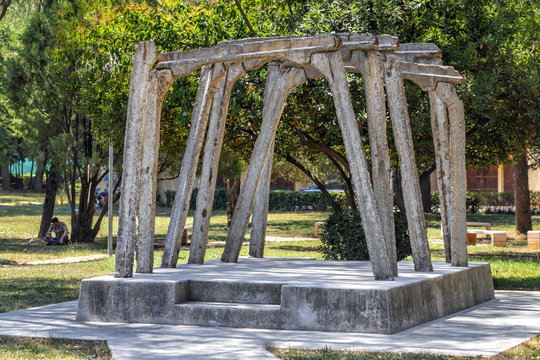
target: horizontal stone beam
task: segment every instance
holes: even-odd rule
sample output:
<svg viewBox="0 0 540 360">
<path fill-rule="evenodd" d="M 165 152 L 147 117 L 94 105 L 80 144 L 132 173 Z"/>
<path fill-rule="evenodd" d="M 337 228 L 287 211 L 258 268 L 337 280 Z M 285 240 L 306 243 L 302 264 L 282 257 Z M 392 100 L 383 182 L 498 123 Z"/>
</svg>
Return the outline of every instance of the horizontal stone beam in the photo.
<svg viewBox="0 0 540 360">
<path fill-rule="evenodd" d="M 442 64 L 442 51 L 435 44 L 431 43 L 403 43 L 405 44 L 400 44 L 399 49 L 395 52 L 400 62 L 424 63 L 437 64 Z"/>
<path fill-rule="evenodd" d="M 388 50 L 392 51 L 398 49 L 399 42 L 398 38 L 388 35 L 383 35 L 377 36 L 370 33 L 338 33 L 343 45 L 340 51 L 344 64 L 350 63 L 353 50 Z"/>
<path fill-rule="evenodd" d="M 342 42 L 339 36 L 331 34 L 329 35 L 305 36 L 252 39 L 231 41 L 220 43 L 214 47 L 183 51 L 179 51 L 161 54 L 160 58 L 156 66 L 159 69 L 171 69 L 175 77 L 188 75 L 205 65 L 216 63 L 234 63 L 257 59 L 264 59 L 268 61 L 277 60 L 288 61 L 298 66 L 304 66 L 308 64 L 313 53 L 335 51 L 342 47 Z"/>
<path fill-rule="evenodd" d="M 440 82 L 459 84 L 465 82 L 465 77 L 463 76 L 451 66 L 434 65 L 430 64 L 424 64 L 405 62 L 400 62 L 400 74 L 402 78 L 412 81 L 422 88 L 423 91 L 435 91 L 437 84 Z"/>
</svg>

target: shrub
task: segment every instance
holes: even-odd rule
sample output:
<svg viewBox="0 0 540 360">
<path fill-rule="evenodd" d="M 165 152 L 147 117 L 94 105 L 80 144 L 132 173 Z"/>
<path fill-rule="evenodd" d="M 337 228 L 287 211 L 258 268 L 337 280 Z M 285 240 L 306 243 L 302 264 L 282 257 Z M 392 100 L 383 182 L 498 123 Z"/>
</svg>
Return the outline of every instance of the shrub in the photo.
<svg viewBox="0 0 540 360">
<path fill-rule="evenodd" d="M 269 211 L 327 211 L 331 207 L 321 192 L 308 192 L 302 193 L 298 191 L 282 190 L 271 190 L 269 200 Z M 217 188 L 214 195 L 213 210 L 222 210 L 226 209 L 227 202 L 226 193 L 224 188 Z M 348 207 L 347 199 L 344 192 L 329 192 L 333 199 L 344 208 Z M 168 190 L 165 193 L 166 198 L 164 204 L 166 206 L 171 207 L 174 201 L 176 192 Z M 194 188 L 190 202 L 190 209 L 195 209 L 198 189 Z M 162 203 L 164 199 L 159 199 Z"/>
<path fill-rule="evenodd" d="M 323 254 L 323 258 L 327 260 L 358 260 L 362 261 L 369 260 L 369 256 L 364 232 L 359 210 L 343 210 L 333 212 L 326 221 L 321 230 L 320 238 L 321 240 L 320 250 Z M 404 215 L 396 211 L 394 213 L 397 255 L 398 261 L 402 260 L 412 254 L 406 219 Z"/>
<path fill-rule="evenodd" d="M 174 191 L 168 190 L 164 192 L 166 197 L 165 203 L 167 207 L 171 207 L 174 201 L 175 196 L 176 192 Z"/>
<path fill-rule="evenodd" d="M 466 191 L 466 205 L 468 213 L 477 213 L 479 208 L 480 200 L 479 194 L 475 192 Z M 440 209 L 440 199 L 438 190 L 431 192 L 431 197 L 432 211 Z"/>
<path fill-rule="evenodd" d="M 478 212 L 479 198 L 477 193 L 468 191 L 466 193 L 466 202 L 467 210 L 465 210 L 469 213 L 476 213 Z"/>
<path fill-rule="evenodd" d="M 514 193 L 510 191 L 508 192 L 497 192 L 493 191 L 491 192 L 479 192 L 478 194 L 479 204 L 483 206 L 514 206 Z"/>
</svg>

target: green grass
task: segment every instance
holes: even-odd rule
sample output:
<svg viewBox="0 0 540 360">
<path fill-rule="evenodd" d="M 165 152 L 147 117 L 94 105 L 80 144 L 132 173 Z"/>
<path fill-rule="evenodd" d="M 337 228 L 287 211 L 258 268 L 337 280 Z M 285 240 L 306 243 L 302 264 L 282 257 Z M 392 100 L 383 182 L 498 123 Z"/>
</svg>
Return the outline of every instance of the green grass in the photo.
<svg viewBox="0 0 540 360">
<path fill-rule="evenodd" d="M 402 353 L 393 353 L 383 352 L 379 353 L 367 352 L 343 351 L 333 351 L 329 348 L 317 350 L 293 349 L 284 349 L 268 346 L 267 349 L 280 359 L 287 360 L 366 360 L 370 359 L 393 360 L 473 360 L 488 359 L 484 357 L 452 356 L 424 354 Z M 532 339 L 493 357 L 488 358 L 492 360 L 536 360 L 540 359 L 540 336 L 537 336 Z"/>
<path fill-rule="evenodd" d="M 63 360 L 90 359 L 107 360 L 112 359 L 112 355 L 109 350 L 105 341 L 96 341 L 74 340 L 50 338 L 35 338 L 7 336 L 0 336 L 0 358 L 5 359 L 34 360 L 35 359 L 59 359 Z"/>
<path fill-rule="evenodd" d="M 25 191 L 6 191 L 0 190 L 0 204 L 13 204 L 23 202 L 37 202 L 42 203 L 45 195 L 38 193 L 33 193 Z"/>
</svg>

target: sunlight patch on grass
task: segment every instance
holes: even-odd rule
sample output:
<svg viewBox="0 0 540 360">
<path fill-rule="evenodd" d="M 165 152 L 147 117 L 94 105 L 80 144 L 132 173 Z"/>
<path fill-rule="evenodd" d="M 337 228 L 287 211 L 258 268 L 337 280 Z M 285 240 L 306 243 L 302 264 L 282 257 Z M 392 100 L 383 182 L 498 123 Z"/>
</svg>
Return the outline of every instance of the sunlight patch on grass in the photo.
<svg viewBox="0 0 540 360">
<path fill-rule="evenodd" d="M 112 355 L 105 341 L 95 341 L 47 338 L 35 338 L 7 336 L 0 336 L 0 359 L 18 359 L 23 360 L 46 359 L 75 360 L 91 359 L 104 360 L 112 359 Z"/>
</svg>

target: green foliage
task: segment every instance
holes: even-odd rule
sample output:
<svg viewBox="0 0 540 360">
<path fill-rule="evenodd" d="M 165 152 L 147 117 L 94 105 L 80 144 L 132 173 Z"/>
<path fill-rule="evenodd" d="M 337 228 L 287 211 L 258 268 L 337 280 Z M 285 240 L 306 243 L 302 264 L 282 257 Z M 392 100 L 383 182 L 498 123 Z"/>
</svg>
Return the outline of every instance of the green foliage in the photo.
<svg viewBox="0 0 540 360">
<path fill-rule="evenodd" d="M 302 193 L 298 191 L 280 190 L 272 190 L 270 193 L 269 209 L 273 211 L 326 211 L 330 209 L 330 205 L 327 200 L 322 194 L 321 192 L 308 192 Z M 347 206 L 347 200 L 344 192 L 335 192 L 333 191 L 329 193 L 337 203 L 345 209 Z"/>
<path fill-rule="evenodd" d="M 500 192 L 470 192 L 466 192 L 467 200 L 467 213 L 476 213 L 479 206 L 514 206 L 514 191 Z M 531 208 L 540 208 L 540 191 L 529 191 L 530 196 Z M 440 205 L 439 193 L 435 191 L 431 193 L 431 199 L 433 207 L 439 207 Z"/>
<path fill-rule="evenodd" d="M 360 214 L 358 210 L 345 210 L 331 213 L 322 228 L 320 235 L 321 243 L 320 250 L 323 254 L 323 258 L 327 260 L 357 260 L 362 261 L 369 260 L 369 256 L 364 232 Z M 397 254 L 398 261 L 402 260 L 412 254 L 407 224 L 405 216 L 398 212 L 394 213 Z"/>
<path fill-rule="evenodd" d="M 479 199 L 478 194 L 475 192 L 466 191 L 466 200 L 467 212 L 470 213 L 475 213 L 478 211 Z"/>
<path fill-rule="evenodd" d="M 479 205 L 483 205 L 480 199 L 480 195 L 484 193 L 479 193 L 467 191 L 466 194 L 466 201 L 467 213 L 477 213 L 478 211 Z M 431 201 L 432 207 L 436 209 L 440 207 L 440 200 L 438 191 L 432 191 L 431 194 Z"/>
<path fill-rule="evenodd" d="M 271 190 L 269 197 L 269 211 L 326 211 L 331 208 L 324 196 L 319 192 L 312 192 L 300 193 L 299 191 L 281 190 Z M 226 193 L 224 188 L 217 188 L 214 195 L 213 210 L 225 210 L 227 206 L 227 200 Z M 344 192 L 330 192 L 332 198 L 343 207 L 347 207 L 347 200 Z M 164 206 L 171 207 L 177 192 L 169 190 L 165 192 Z M 193 190 L 190 202 L 190 209 L 194 210 L 196 205 L 196 201 L 198 190 L 197 188 Z"/>
<path fill-rule="evenodd" d="M 514 191 L 509 191 L 507 192 L 479 192 L 478 195 L 480 205 L 489 206 L 514 206 Z"/>
</svg>

